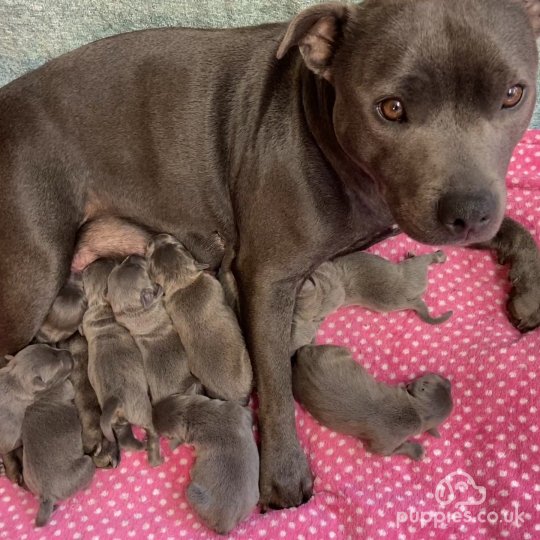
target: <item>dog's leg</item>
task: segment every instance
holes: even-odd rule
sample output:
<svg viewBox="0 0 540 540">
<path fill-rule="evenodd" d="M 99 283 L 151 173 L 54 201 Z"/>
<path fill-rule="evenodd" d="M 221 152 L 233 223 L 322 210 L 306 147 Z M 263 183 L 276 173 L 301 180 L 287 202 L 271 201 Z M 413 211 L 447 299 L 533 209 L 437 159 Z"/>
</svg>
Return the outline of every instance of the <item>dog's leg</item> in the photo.
<svg viewBox="0 0 540 540">
<path fill-rule="evenodd" d="M 260 485 L 261 505 L 263 509 L 298 506 L 310 498 L 312 491 L 312 478 L 306 458 L 301 448 L 296 434 L 291 367 L 289 352 L 292 318 L 297 283 L 274 280 L 272 286 L 268 282 L 268 273 L 262 271 L 259 278 L 245 280 L 246 275 L 240 271 L 239 283 L 242 301 L 241 309 L 244 317 L 250 354 L 253 362 L 259 400 L 259 424 L 261 436 L 261 452 Z"/>
<path fill-rule="evenodd" d="M 495 250 L 500 264 L 510 264 L 509 278 L 512 284 L 512 288 L 507 306 L 510 321 L 522 332 L 532 330 L 540 325 L 540 252 L 534 239 L 525 228 L 510 218 L 505 218 L 499 231 L 491 241 L 472 247 Z"/>
</svg>

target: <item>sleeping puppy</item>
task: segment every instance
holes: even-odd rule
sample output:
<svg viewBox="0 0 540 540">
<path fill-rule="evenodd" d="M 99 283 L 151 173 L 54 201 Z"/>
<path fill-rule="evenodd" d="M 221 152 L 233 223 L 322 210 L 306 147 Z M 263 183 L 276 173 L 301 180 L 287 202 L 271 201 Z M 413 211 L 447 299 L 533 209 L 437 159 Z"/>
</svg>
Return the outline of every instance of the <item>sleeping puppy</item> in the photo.
<svg viewBox="0 0 540 540">
<path fill-rule="evenodd" d="M 95 472 L 95 467 L 90 457 L 84 454 L 81 436 L 81 426 L 73 400 L 74 392 L 71 382 L 67 380 L 38 395 L 34 403 L 27 408 L 24 418 L 22 431 L 23 451 L 23 470 L 24 480 L 29 489 L 39 498 L 40 504 L 35 523 L 39 527 L 48 523 L 57 502 L 69 497 L 89 484 Z"/>
<path fill-rule="evenodd" d="M 419 443 L 407 441 L 409 437 L 426 432 L 439 437 L 437 426 L 449 416 L 452 409 L 451 386 L 448 380 L 436 374 L 427 374 L 404 386 L 393 387 L 378 381 L 353 360 L 347 349 L 330 345 L 320 346 L 309 345 L 298 349 L 293 367 L 293 392 L 296 400 L 322 424 L 334 430 L 363 440 L 368 450 L 380 455 L 404 454 L 415 460 L 423 458 L 424 450 Z"/>
<path fill-rule="evenodd" d="M 86 268 L 83 274 L 83 284 L 88 303 L 88 308 L 83 317 L 82 329 L 88 343 L 88 376 L 102 410 L 100 423 L 102 431 L 110 442 L 117 440 L 123 448 L 139 449 L 144 446 L 133 436 L 131 425 L 141 426 L 147 432 L 147 449 L 149 462 L 153 467 L 161 462 L 158 437 L 152 425 L 152 411 L 142 357 L 138 348 L 128 330 L 116 322 L 112 309 L 106 299 L 108 276 L 116 264 L 111 260 L 99 259 Z"/>
<path fill-rule="evenodd" d="M 101 410 L 96 394 L 90 383 L 88 376 L 88 345 L 86 339 L 77 332 L 69 339 L 60 343 L 61 347 L 70 351 L 73 359 L 74 367 L 69 377 L 74 389 L 74 401 L 80 421 L 82 430 L 82 441 L 84 452 L 92 457 L 95 465 L 100 468 L 116 467 L 120 460 L 119 450 L 117 441 L 110 441 L 103 435 L 100 424 Z"/>
<path fill-rule="evenodd" d="M 291 354 L 300 347 L 312 342 L 318 327 L 326 316 L 337 308 L 347 305 L 359 305 L 378 312 L 385 312 L 411 309 L 417 312 L 422 320 L 430 324 L 439 324 L 445 322 L 452 314 L 451 310 L 436 318 L 431 317 L 422 297 L 427 287 L 427 271 L 430 264 L 445 262 L 446 256 L 441 250 L 432 254 L 419 256 L 409 255 L 402 262 L 395 264 L 376 255 L 360 252 L 355 252 L 321 264 L 305 282 L 297 295 L 291 335 Z"/>
<path fill-rule="evenodd" d="M 109 276 L 107 298 L 113 310 L 116 320 L 131 333 L 141 353 L 152 402 L 155 403 L 170 395 L 178 393 L 183 394 L 195 384 L 202 392 L 202 387 L 190 373 L 186 354 L 179 337 L 165 309 L 161 298 L 163 293 L 161 287 L 151 282 L 147 272 L 147 263 L 144 257 L 134 255 L 128 257 L 119 265 L 114 268 Z"/>
<path fill-rule="evenodd" d="M 226 534 L 251 513 L 257 504 L 259 497 L 258 481 L 259 471 L 259 457 L 252 430 L 253 419 L 250 411 L 236 402 L 213 399 L 198 395 L 190 396 L 175 395 L 165 399 L 154 407 L 154 423 L 158 432 L 162 435 L 175 439 L 182 440 L 195 447 L 196 461 L 191 471 L 191 482 L 187 491 L 187 498 L 206 525 L 221 534 Z"/>
<path fill-rule="evenodd" d="M 171 235 L 160 234 L 150 241 L 147 253 L 149 275 L 151 280 L 161 286 L 164 291 L 164 305 L 187 353 L 190 370 L 201 382 L 211 396 L 246 403 L 252 388 L 252 370 L 250 360 L 238 322 L 234 312 L 225 300 L 223 289 L 217 279 L 204 271 L 208 266 L 196 262 L 186 248 Z"/>
<path fill-rule="evenodd" d="M 87 306 L 83 288 L 81 274 L 72 273 L 65 284 L 59 292 L 51 307 L 43 324 L 35 337 L 36 342 L 55 344 L 70 337 L 77 331 L 82 321 L 83 316 Z"/>
<path fill-rule="evenodd" d="M 0 454 L 5 455 L 21 445 L 21 434 L 23 419 L 26 409 L 35 399 L 38 395 L 56 384 L 65 380 L 69 375 L 74 365 L 69 351 L 55 349 L 47 345 L 41 344 L 34 344 L 25 348 L 14 356 L 5 357 L 10 361 L 4 368 L 0 369 Z"/>
</svg>

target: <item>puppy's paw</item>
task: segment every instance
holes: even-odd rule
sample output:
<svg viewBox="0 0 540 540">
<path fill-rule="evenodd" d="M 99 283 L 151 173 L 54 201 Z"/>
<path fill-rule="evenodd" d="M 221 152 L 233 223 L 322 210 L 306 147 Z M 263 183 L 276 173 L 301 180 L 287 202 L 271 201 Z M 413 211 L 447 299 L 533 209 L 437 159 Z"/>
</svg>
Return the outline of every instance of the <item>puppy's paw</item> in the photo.
<svg viewBox="0 0 540 540">
<path fill-rule="evenodd" d="M 437 251 L 433 253 L 433 259 L 434 263 L 442 263 L 446 261 L 447 259 L 447 257 L 445 253 L 441 250 L 437 250 Z"/>
<path fill-rule="evenodd" d="M 509 277 L 513 286 L 507 304 L 508 315 L 511 322 L 516 328 L 522 332 L 526 332 L 534 329 L 540 326 L 540 259 L 536 259 L 535 261 L 524 264 L 515 263 L 511 268 Z"/>
<path fill-rule="evenodd" d="M 264 512 L 270 509 L 279 509 L 299 506 L 311 498 L 313 486 L 312 475 L 305 454 L 295 441 L 289 448 L 285 447 L 262 447 L 260 486 L 260 500 L 261 510 Z"/>
<path fill-rule="evenodd" d="M 95 448 L 92 454 L 92 460 L 97 468 L 116 468 L 120 462 L 120 449 L 116 441 L 112 442 L 105 438 L 103 438 L 98 447 Z"/>
<path fill-rule="evenodd" d="M 408 454 L 410 458 L 416 461 L 418 461 L 422 460 L 425 454 L 425 451 L 422 445 L 418 443 L 409 443 Z"/>
</svg>

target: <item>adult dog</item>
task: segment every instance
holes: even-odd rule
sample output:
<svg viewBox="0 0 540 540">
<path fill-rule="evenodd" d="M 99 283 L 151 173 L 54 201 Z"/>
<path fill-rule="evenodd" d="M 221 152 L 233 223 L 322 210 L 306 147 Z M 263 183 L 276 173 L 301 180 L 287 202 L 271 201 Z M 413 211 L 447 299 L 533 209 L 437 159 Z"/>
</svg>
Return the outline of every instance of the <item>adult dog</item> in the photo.
<svg viewBox="0 0 540 540">
<path fill-rule="evenodd" d="M 0 89 L 0 353 L 13 352 L 26 344 L 38 330 L 58 290 L 67 277 L 79 226 L 95 217 L 113 215 L 124 217 L 155 231 L 172 233 L 181 240 L 189 233 L 204 239 L 216 231 L 238 251 L 233 269 L 239 284 L 246 336 L 254 364 L 260 401 L 261 455 L 261 498 L 263 507 L 296 506 L 311 495 L 312 483 L 309 468 L 296 436 L 288 350 L 295 294 L 304 277 L 325 260 L 366 246 L 387 234 L 395 224 L 419 241 L 431 244 L 480 245 L 498 250 L 501 260 L 511 262 L 514 287 L 508 308 L 513 322 L 524 331 L 540 324 L 540 259 L 534 242 L 521 226 L 503 217 L 505 205 L 505 175 L 512 151 L 528 125 L 535 99 L 540 0 L 368 0 L 359 6 L 336 3 L 315 6 L 300 13 L 291 23 L 230 30 L 159 29 L 127 34 L 96 42 L 57 59 Z"/>
</svg>

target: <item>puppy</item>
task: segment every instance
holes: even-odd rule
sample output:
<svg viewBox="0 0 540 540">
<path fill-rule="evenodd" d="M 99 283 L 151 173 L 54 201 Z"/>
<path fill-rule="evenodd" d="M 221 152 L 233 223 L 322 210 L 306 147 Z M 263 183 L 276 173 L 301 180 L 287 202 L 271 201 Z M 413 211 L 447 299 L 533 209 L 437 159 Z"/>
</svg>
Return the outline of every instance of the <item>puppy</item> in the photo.
<svg viewBox="0 0 540 540">
<path fill-rule="evenodd" d="M 103 435 L 100 424 L 101 410 L 96 394 L 90 383 L 88 375 L 88 345 L 86 339 L 77 332 L 66 341 L 60 343 L 61 347 L 70 351 L 73 359 L 74 367 L 69 377 L 74 389 L 74 401 L 80 421 L 82 430 L 82 441 L 84 452 L 92 457 L 95 465 L 100 468 L 116 467 L 120 461 L 119 449 L 116 441 L 110 441 Z"/>
<path fill-rule="evenodd" d="M 95 472 L 95 467 L 90 457 L 84 454 L 81 436 L 81 426 L 73 400 L 74 392 L 71 382 L 67 380 L 38 395 L 35 402 L 28 407 L 25 414 L 22 431 L 23 451 L 23 470 L 24 480 L 29 489 L 39 498 L 40 504 L 35 523 L 39 527 L 48 523 L 57 501 L 66 499 L 89 484 Z"/>
<path fill-rule="evenodd" d="M 107 279 L 115 264 L 112 260 L 98 259 L 83 271 L 83 284 L 88 303 L 88 308 L 83 317 L 82 329 L 88 343 L 88 373 L 90 382 L 96 393 L 102 412 L 100 423 L 103 432 L 109 441 L 113 442 L 116 437 L 122 447 L 135 449 L 139 449 L 144 446 L 133 437 L 130 424 L 142 426 L 147 434 L 147 447 L 149 463 L 154 466 L 161 463 L 158 437 L 152 425 L 152 411 L 141 353 L 128 330 L 116 322 L 112 309 L 106 299 Z"/>
<path fill-rule="evenodd" d="M 427 271 L 430 264 L 445 262 L 446 256 L 441 250 L 432 254 L 419 256 L 410 255 L 402 262 L 395 264 L 378 256 L 361 252 L 355 252 L 321 264 L 304 283 L 297 296 L 291 336 L 291 353 L 303 345 L 311 343 L 321 322 L 329 313 L 344 305 L 359 305 L 378 312 L 385 312 L 409 309 L 416 311 L 422 320 L 430 324 L 439 324 L 445 322 L 452 314 L 451 310 L 436 318 L 431 317 L 422 297 L 427 287 Z"/>
<path fill-rule="evenodd" d="M 72 273 L 67 281 L 58 294 L 51 307 L 43 324 L 35 337 L 36 342 L 55 344 L 68 338 L 76 332 L 82 321 L 83 316 L 87 306 L 83 288 L 81 274 Z"/>
<path fill-rule="evenodd" d="M 233 310 L 226 302 L 223 290 L 217 279 L 204 272 L 208 265 L 197 263 L 183 245 L 170 235 L 160 234 L 150 241 L 147 253 L 149 278 L 164 289 L 164 305 L 186 350 L 191 371 L 201 382 L 212 397 L 246 402 L 252 387 L 252 370 L 249 357 L 239 325 Z"/>
<path fill-rule="evenodd" d="M 378 381 L 353 360 L 347 349 L 334 346 L 319 346 L 307 345 L 298 350 L 293 365 L 293 392 L 296 399 L 322 424 L 334 430 L 363 440 L 369 451 L 380 455 L 404 454 L 415 460 L 421 459 L 425 451 L 419 443 L 407 441 L 409 437 L 426 432 L 439 437 L 437 426 L 449 416 L 452 409 L 451 386 L 448 380 L 436 374 L 427 374 L 404 386 L 393 387 Z"/>
<path fill-rule="evenodd" d="M 170 395 L 178 393 L 183 394 L 195 384 L 201 392 L 203 388 L 190 373 L 185 352 L 179 337 L 164 307 L 161 299 L 163 292 L 161 287 L 151 282 L 147 272 L 147 263 L 145 258 L 135 255 L 128 257 L 119 265 L 114 268 L 109 276 L 107 298 L 113 310 L 116 320 L 130 332 L 141 352 L 152 401 L 154 403 Z"/>
<path fill-rule="evenodd" d="M 158 432 L 162 435 L 184 441 L 195 446 L 197 459 L 191 471 L 191 482 L 187 491 L 188 500 L 204 522 L 211 528 L 221 534 L 226 534 L 251 513 L 259 499 L 258 479 L 259 473 L 259 457 L 252 431 L 253 418 L 250 411 L 235 402 L 212 399 L 200 395 L 188 396 L 175 395 L 165 399 L 154 407 L 154 423 Z"/>
<path fill-rule="evenodd" d="M 28 406 L 35 400 L 36 396 L 56 384 L 65 380 L 69 375 L 74 365 L 69 351 L 55 349 L 47 345 L 41 344 L 35 344 L 27 347 L 14 356 L 5 357 L 10 361 L 4 368 L 0 369 L 0 454 L 7 454 L 21 445 L 21 433 L 24 414 Z"/>
</svg>

